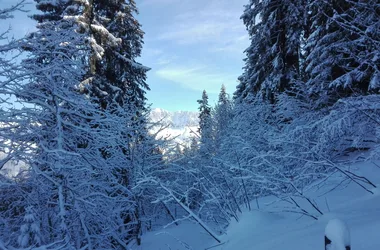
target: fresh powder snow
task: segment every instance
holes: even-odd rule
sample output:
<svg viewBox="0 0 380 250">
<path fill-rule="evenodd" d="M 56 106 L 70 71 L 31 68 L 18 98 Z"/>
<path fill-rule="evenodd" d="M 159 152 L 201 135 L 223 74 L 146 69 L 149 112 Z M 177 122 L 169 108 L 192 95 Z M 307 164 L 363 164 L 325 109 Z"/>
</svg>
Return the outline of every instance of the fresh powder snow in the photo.
<svg viewBox="0 0 380 250">
<path fill-rule="evenodd" d="M 139 246 L 134 245 L 131 249 L 142 250 L 167 250 L 171 249 L 182 250 L 190 249 L 195 250 L 209 249 L 216 250 L 324 250 L 325 227 L 330 237 L 340 239 L 349 244 L 346 223 L 349 227 L 351 234 L 351 250 L 380 250 L 380 239 L 379 235 L 380 223 L 380 197 L 374 189 L 372 195 L 356 185 L 352 182 L 340 184 L 338 179 L 310 192 L 311 196 L 325 213 L 316 220 L 298 214 L 281 212 L 283 208 L 283 204 L 275 202 L 276 197 L 265 197 L 258 200 L 261 209 L 245 210 L 241 215 L 238 222 L 232 220 L 225 234 L 221 236 L 222 244 L 216 243 L 198 224 L 185 221 L 178 226 L 172 225 L 164 229 L 143 234 L 143 244 Z M 350 169 L 365 176 L 371 176 L 374 183 L 380 183 L 380 168 L 371 162 L 365 162 L 353 165 Z M 252 202 L 251 207 L 256 209 L 256 202 Z M 321 195 L 327 192 L 325 196 Z"/>
</svg>

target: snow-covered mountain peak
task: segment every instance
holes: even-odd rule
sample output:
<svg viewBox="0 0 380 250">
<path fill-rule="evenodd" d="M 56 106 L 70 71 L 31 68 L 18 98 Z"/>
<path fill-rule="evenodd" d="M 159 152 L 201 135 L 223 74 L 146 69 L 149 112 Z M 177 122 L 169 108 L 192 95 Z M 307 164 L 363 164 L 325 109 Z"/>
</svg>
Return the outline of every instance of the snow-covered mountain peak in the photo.
<svg viewBox="0 0 380 250">
<path fill-rule="evenodd" d="M 156 108 L 151 110 L 150 119 L 152 123 L 158 123 L 158 125 L 154 127 L 151 132 L 156 133 L 162 126 L 162 125 L 167 127 L 158 133 L 158 137 L 169 138 L 176 138 L 173 140 L 181 145 L 187 145 L 190 141 L 190 137 L 192 137 L 194 132 L 197 131 L 198 126 L 199 122 L 199 113 L 190 111 L 177 111 L 171 112 L 160 108 Z"/>
<path fill-rule="evenodd" d="M 152 122 L 160 122 L 160 121 L 165 125 L 169 125 L 171 128 L 182 129 L 189 126 L 198 126 L 199 121 L 198 118 L 198 112 L 186 111 L 176 111 L 172 112 L 159 108 L 153 108 L 150 114 L 150 118 Z"/>
</svg>

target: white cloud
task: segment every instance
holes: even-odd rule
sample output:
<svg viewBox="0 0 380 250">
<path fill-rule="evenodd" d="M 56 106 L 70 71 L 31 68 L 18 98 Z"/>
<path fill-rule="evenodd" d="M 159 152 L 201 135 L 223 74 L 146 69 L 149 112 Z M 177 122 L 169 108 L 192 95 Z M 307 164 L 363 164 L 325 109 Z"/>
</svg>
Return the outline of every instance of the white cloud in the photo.
<svg viewBox="0 0 380 250">
<path fill-rule="evenodd" d="M 204 89 L 210 94 L 216 96 L 222 84 L 226 85 L 228 91 L 232 93 L 236 88 L 238 75 L 240 75 L 244 57 L 243 52 L 249 45 L 248 33 L 240 17 L 243 12 L 243 6 L 248 0 L 182 0 L 178 3 L 173 0 L 148 0 L 153 3 L 172 1 L 173 5 L 154 6 L 155 10 L 148 10 L 149 18 L 154 21 L 154 29 L 147 31 L 148 38 L 145 44 L 151 48 L 159 48 L 163 50 L 163 54 L 156 55 L 149 53 L 144 53 L 145 57 L 152 69 L 151 74 L 158 78 L 157 80 L 169 81 L 184 89 L 200 91 Z M 156 25 L 158 21 L 161 25 Z M 158 8 L 160 11 L 158 16 Z"/>
<path fill-rule="evenodd" d="M 167 65 L 171 63 L 177 59 L 178 57 L 174 55 L 168 56 L 170 55 L 165 55 L 158 57 L 155 62 L 157 64 L 155 65 L 162 66 Z"/>
<path fill-rule="evenodd" d="M 143 0 L 139 5 L 139 6 L 150 5 L 154 5 L 169 4 L 181 2 L 181 0 Z"/>
<path fill-rule="evenodd" d="M 154 57 L 163 55 L 164 53 L 165 52 L 161 49 L 146 47 L 144 47 L 144 50 L 143 48 L 142 53 L 145 55 L 154 56 Z"/>
<path fill-rule="evenodd" d="M 163 41 L 173 41 L 180 45 L 193 45 L 206 46 L 208 50 L 213 52 L 218 51 L 233 52 L 235 53 L 239 51 L 242 53 L 245 48 L 248 47 L 249 41 L 245 27 L 240 18 L 243 11 L 243 3 L 247 0 L 238 0 L 242 2 L 240 6 L 236 1 L 224 0 L 210 0 L 202 4 L 198 1 L 193 1 L 193 9 L 185 10 L 177 14 L 173 20 L 172 25 L 167 26 L 156 39 Z"/>
<path fill-rule="evenodd" d="M 220 70 L 204 66 L 178 66 L 170 65 L 161 69 L 160 69 L 155 72 L 158 76 L 164 79 L 172 81 L 181 85 L 186 88 L 197 90 L 201 90 L 206 89 L 207 92 L 214 93 L 218 93 L 222 84 L 226 85 L 228 89 L 232 90 L 235 88 L 238 75 Z"/>
<path fill-rule="evenodd" d="M 210 49 L 210 51 L 217 52 L 230 52 L 235 53 L 239 55 L 243 55 L 245 50 L 248 46 L 249 42 L 249 38 L 248 34 L 244 35 L 243 35 L 232 40 L 226 41 L 223 43 L 215 44 L 215 46 Z"/>
<path fill-rule="evenodd" d="M 178 56 L 167 53 L 161 49 L 152 48 L 148 47 L 143 49 L 143 55 L 144 60 L 148 61 L 149 64 L 153 64 L 149 66 L 155 67 L 158 66 L 162 66 L 167 65 L 178 59 Z"/>
<path fill-rule="evenodd" d="M 213 40 L 213 38 L 220 37 L 223 32 L 224 27 L 214 22 L 208 22 L 207 21 L 191 25 L 188 23 L 183 23 L 179 25 L 171 31 L 166 32 L 162 34 L 157 38 L 160 40 L 173 40 L 180 44 L 193 44 L 203 42 L 209 42 Z"/>
</svg>

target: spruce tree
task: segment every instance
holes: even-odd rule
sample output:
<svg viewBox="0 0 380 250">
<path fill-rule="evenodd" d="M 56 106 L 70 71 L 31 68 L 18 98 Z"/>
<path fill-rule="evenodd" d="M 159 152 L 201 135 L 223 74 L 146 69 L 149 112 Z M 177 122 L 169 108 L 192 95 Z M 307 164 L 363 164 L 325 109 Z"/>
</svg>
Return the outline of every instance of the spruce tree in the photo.
<svg viewBox="0 0 380 250">
<path fill-rule="evenodd" d="M 118 1 L 94 1 L 94 5 L 93 9 L 94 15 L 94 23 L 107 28 L 109 35 L 105 39 L 103 32 L 94 33 L 94 37 L 99 45 L 103 47 L 104 51 L 104 55 L 101 60 L 97 61 L 96 66 L 97 73 L 105 78 L 97 88 L 108 93 L 109 100 L 115 99 L 119 104 L 127 101 L 139 109 L 144 110 L 146 99 L 145 94 L 149 87 L 146 82 L 146 72 L 150 69 L 136 62 L 136 60 L 141 54 L 143 39 L 143 32 L 139 23 L 134 16 L 138 14 L 136 3 L 132 0 L 124 1 Z M 117 43 L 112 41 L 113 37 L 118 38 Z"/>
<path fill-rule="evenodd" d="M 136 58 L 141 55 L 143 40 L 143 32 L 139 23 L 134 16 L 138 13 L 136 3 L 132 0 L 104 1 L 100 0 L 82 1 L 65 0 L 51 1 L 35 0 L 36 4 L 36 8 L 42 12 L 41 14 L 35 14 L 31 17 L 40 23 L 48 21 L 58 21 L 64 18 L 73 20 L 80 25 L 79 32 L 85 34 L 85 40 L 90 46 L 90 51 L 88 57 L 89 70 L 88 71 L 85 92 L 97 97 L 101 103 L 101 107 L 104 109 L 114 102 L 124 108 L 124 102 L 138 108 L 141 113 L 146 110 L 145 105 L 146 99 L 145 94 L 149 87 L 146 82 L 146 72 L 150 69 L 136 62 Z"/>
<path fill-rule="evenodd" d="M 251 94 L 274 103 L 276 93 L 283 92 L 289 89 L 293 80 L 299 78 L 299 56 L 301 36 L 304 19 L 303 17 L 305 4 L 305 0 L 250 0 L 249 4 L 245 6 L 245 10 L 242 18 L 250 36 L 251 44 L 245 51 L 246 55 L 244 72 L 239 78 L 240 83 L 233 97 L 239 101 L 246 99 Z"/>
<path fill-rule="evenodd" d="M 200 153 L 203 154 L 209 154 L 213 151 L 212 147 L 213 143 L 212 127 L 211 108 L 208 103 L 208 96 L 205 90 L 204 90 L 202 94 L 202 99 L 201 99 L 197 101 L 199 105 L 199 128 L 198 130 L 200 138 Z"/>
<path fill-rule="evenodd" d="M 136 58 L 140 56 L 143 42 L 143 32 L 139 23 L 134 16 L 138 14 L 136 3 L 132 0 L 105 1 L 99 0 L 93 0 L 80 3 L 82 11 L 77 16 L 65 17 L 73 20 L 79 24 L 81 28 L 79 32 L 85 36 L 90 48 L 87 62 L 89 67 L 82 85 L 82 92 L 95 98 L 91 99 L 99 103 L 101 109 L 111 113 L 118 117 L 125 128 L 123 129 L 118 147 L 124 154 L 124 161 L 120 168 L 115 168 L 119 182 L 129 189 L 133 186 L 139 173 L 141 164 L 146 163 L 147 158 L 161 158 L 155 151 L 155 141 L 148 135 L 146 115 L 149 111 L 146 107 L 146 101 L 145 92 L 150 89 L 146 82 L 146 72 L 150 69 L 136 62 Z M 137 236 L 141 223 L 139 214 L 130 211 L 126 208 L 122 215 L 125 224 L 131 223 L 137 225 L 136 232 L 130 233 Z M 108 147 L 101 149 L 104 159 L 112 159 L 115 152 Z M 146 151 L 149 147 L 150 153 Z"/>
<path fill-rule="evenodd" d="M 47 235 L 43 243 L 60 242 L 67 248 L 110 249 L 127 248 L 127 243 L 135 238 L 139 241 L 141 232 L 141 198 L 131 190 L 143 168 L 153 164 L 157 165 L 161 155 L 156 152 L 156 143 L 148 135 L 145 114 L 146 110 L 144 91 L 148 88 L 145 82 L 147 68 L 135 62 L 135 58 L 140 54 L 143 34 L 138 23 L 132 15 L 137 11 L 134 2 L 111 1 L 107 4 L 102 1 L 46 1 L 36 0 L 37 8 L 43 12 L 32 17 L 38 21 L 38 30 L 27 37 L 19 45 L 31 54 L 23 63 L 23 81 L 8 87 L 19 101 L 28 107 L 23 110 L 12 110 L 12 115 L 6 111 L 2 121 L 8 125 L 6 139 L 11 138 L 15 145 L 25 145 L 23 149 L 19 146 L 17 158 L 26 161 L 31 167 L 31 196 L 41 193 L 40 202 L 44 204 L 51 200 L 57 201 L 48 209 L 41 211 L 43 235 Z M 10 124 L 21 124 L 15 130 Z M 117 15 L 109 14 L 118 9 Z"/>
<path fill-rule="evenodd" d="M 58 21 L 62 19 L 63 15 L 67 14 L 67 10 L 71 12 L 76 9 L 75 7 L 74 0 L 58 0 L 54 1 L 38 0 L 34 0 L 36 3 L 36 9 L 40 11 L 41 13 L 31 15 L 33 16 L 31 17 L 39 23 L 42 23 L 46 21 Z"/>
<path fill-rule="evenodd" d="M 33 208 L 32 206 L 29 206 L 25 208 L 25 215 L 23 220 L 24 224 L 21 226 L 20 230 L 20 234 L 18 237 L 18 244 L 22 247 L 24 248 L 30 246 L 39 247 L 41 244 L 41 239 L 40 224 L 34 213 Z"/>
<path fill-rule="evenodd" d="M 162 157 L 156 142 L 148 133 L 147 115 L 149 111 L 146 107 L 146 98 L 145 94 L 149 87 L 146 82 L 146 72 L 150 69 L 136 62 L 141 53 L 143 41 L 143 32 L 139 23 L 135 17 L 138 13 L 135 1 L 131 0 L 106 1 L 92 0 L 84 12 L 83 33 L 88 34 L 92 48 L 87 93 L 100 101 L 101 108 L 123 119 L 125 128 L 121 136 L 121 142 L 118 146 L 126 156 L 123 164 L 116 168 L 114 173 L 122 184 L 130 193 L 125 197 L 135 202 L 134 207 L 127 207 L 119 213 L 125 225 L 123 229 L 130 232 L 125 235 L 125 240 L 136 239 L 137 244 L 141 244 L 141 236 L 143 228 L 142 217 L 144 198 L 139 193 L 135 193 L 131 190 L 142 174 L 150 171 L 150 165 L 158 165 Z M 114 154 L 113 150 L 103 149 L 103 153 L 106 159 L 110 158 Z"/>
<path fill-rule="evenodd" d="M 310 10 L 312 23 L 311 30 L 311 34 L 307 41 L 306 47 L 308 54 L 306 61 L 306 71 L 310 78 L 307 82 L 310 94 L 316 102 L 316 106 L 332 105 L 340 98 L 357 94 L 361 95 L 371 93 L 378 91 L 380 86 L 379 73 L 380 58 L 379 60 L 380 37 L 379 33 L 380 23 L 379 19 L 380 15 L 378 1 L 374 0 L 362 1 L 340 1 L 332 0 L 328 1 L 314 0 L 311 4 Z"/>
<path fill-rule="evenodd" d="M 55 21 L 46 21 L 39 24 L 38 31 L 27 37 L 21 44 L 30 51 L 30 56 L 22 62 L 24 82 L 13 85 L 12 89 L 20 102 L 26 105 L 24 109 L 12 111 L 15 115 L 6 120 L 7 124 L 19 124 L 19 131 L 12 136 L 13 143 L 30 145 L 24 152 L 19 152 L 21 158 L 31 167 L 30 180 L 31 185 L 30 196 L 39 198 L 38 211 L 42 219 L 41 233 L 46 236 L 43 243 L 48 244 L 59 241 L 67 249 L 77 249 L 85 247 L 92 249 L 107 249 L 115 247 L 114 241 L 118 242 L 118 246 L 126 245 L 125 240 L 126 231 L 114 231 L 124 225 L 118 216 L 126 204 L 132 206 L 133 201 L 126 198 L 126 192 L 112 173 L 126 161 L 118 146 L 124 142 L 120 140 L 123 129 L 121 118 L 101 109 L 96 99 L 82 94 L 81 85 L 87 72 L 88 65 L 81 55 L 86 55 L 89 49 L 84 45 L 85 35 L 77 32 L 79 27 L 72 19 L 63 19 Z M 111 158 L 105 159 L 102 154 L 104 147 L 114 152 Z M 42 209 L 41 204 L 49 204 L 48 209 Z"/>
<path fill-rule="evenodd" d="M 223 136 L 226 136 L 228 126 L 232 119 L 232 111 L 233 109 L 232 102 L 229 98 L 228 94 L 226 93 L 226 89 L 224 85 L 222 85 L 221 90 L 219 94 L 218 102 L 213 111 L 213 115 L 212 116 L 214 131 L 215 143 L 215 147 L 220 147 L 221 141 Z"/>
</svg>

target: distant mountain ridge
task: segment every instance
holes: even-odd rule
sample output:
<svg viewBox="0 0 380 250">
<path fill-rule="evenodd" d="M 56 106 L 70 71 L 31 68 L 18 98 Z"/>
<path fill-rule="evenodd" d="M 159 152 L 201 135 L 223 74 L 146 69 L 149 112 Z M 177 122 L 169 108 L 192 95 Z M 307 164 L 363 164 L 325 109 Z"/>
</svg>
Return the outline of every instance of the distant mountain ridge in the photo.
<svg viewBox="0 0 380 250">
<path fill-rule="evenodd" d="M 158 133 L 156 137 L 161 138 L 174 139 L 173 142 L 177 144 L 181 145 L 181 147 L 190 145 L 190 138 L 196 135 L 193 134 L 197 132 L 199 124 L 199 112 L 183 111 L 177 111 L 171 112 L 160 108 L 156 108 L 151 110 L 150 117 L 150 121 L 154 123 L 158 122 L 160 124 L 153 127 L 151 130 L 152 133 L 157 133 L 164 124 L 166 128 Z"/>
<path fill-rule="evenodd" d="M 169 125 L 170 128 L 175 129 L 183 129 L 186 127 L 191 127 L 198 126 L 199 122 L 199 117 L 198 119 L 199 114 L 198 112 L 186 111 L 177 111 L 171 112 L 160 108 L 151 109 L 150 118 L 152 122 L 160 122 L 160 121 L 165 125 Z"/>
</svg>

